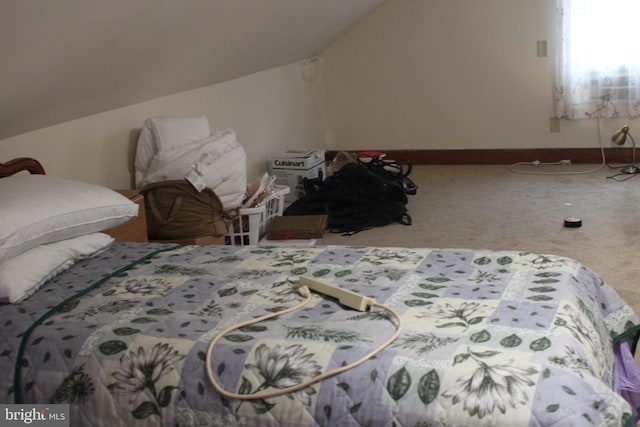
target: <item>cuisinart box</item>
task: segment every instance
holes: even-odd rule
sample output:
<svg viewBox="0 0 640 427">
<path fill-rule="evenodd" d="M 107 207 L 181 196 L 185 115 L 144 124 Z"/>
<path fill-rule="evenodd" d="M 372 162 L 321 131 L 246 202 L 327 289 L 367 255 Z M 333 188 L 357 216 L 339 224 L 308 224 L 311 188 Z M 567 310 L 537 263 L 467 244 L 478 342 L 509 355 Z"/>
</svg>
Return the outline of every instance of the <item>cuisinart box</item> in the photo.
<svg viewBox="0 0 640 427">
<path fill-rule="evenodd" d="M 287 206 L 304 194 L 304 187 L 303 182 L 304 178 L 309 178 L 326 177 L 325 156 L 324 150 L 289 150 L 285 152 L 271 157 L 269 161 L 269 174 L 276 176 L 275 184 L 286 185 L 291 189 L 290 193 L 285 196 L 285 203 Z"/>
</svg>

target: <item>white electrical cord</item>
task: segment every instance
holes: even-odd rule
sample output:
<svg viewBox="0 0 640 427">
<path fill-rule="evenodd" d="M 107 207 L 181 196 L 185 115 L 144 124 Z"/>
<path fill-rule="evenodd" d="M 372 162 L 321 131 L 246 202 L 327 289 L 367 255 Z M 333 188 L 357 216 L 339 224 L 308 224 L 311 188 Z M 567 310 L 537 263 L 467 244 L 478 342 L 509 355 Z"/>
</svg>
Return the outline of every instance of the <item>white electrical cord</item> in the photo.
<svg viewBox="0 0 640 427">
<path fill-rule="evenodd" d="M 402 327 L 402 320 L 396 311 L 387 306 L 373 302 L 372 305 L 386 310 L 396 318 L 396 329 L 395 333 L 378 347 L 363 357 L 347 365 L 326 372 L 320 375 L 313 377 L 306 381 L 292 386 L 280 389 L 249 394 L 241 394 L 229 392 L 223 389 L 218 383 L 212 371 L 211 362 L 211 357 L 215 344 L 226 334 L 234 330 L 269 319 L 273 317 L 285 314 L 299 309 L 310 301 L 311 297 L 311 293 L 307 286 L 299 286 L 298 293 L 305 298 L 301 303 L 286 309 L 233 325 L 225 329 L 214 338 L 209 345 L 206 355 L 206 371 L 209 379 L 213 387 L 223 396 L 233 399 L 243 400 L 262 399 L 274 397 L 297 391 L 307 387 L 322 380 L 354 368 L 377 354 L 393 342 L 400 334 Z"/>
<path fill-rule="evenodd" d="M 577 175 L 593 173 L 603 168 L 606 164 L 605 154 L 601 136 L 601 134 L 599 118 L 597 118 L 597 134 L 601 153 L 602 161 L 600 165 L 595 168 L 589 170 L 579 171 L 552 172 L 542 171 L 528 171 L 516 170 L 515 168 L 519 166 L 526 165 L 566 165 L 566 161 L 562 161 L 543 163 L 537 160 L 530 162 L 521 162 L 515 163 L 509 166 L 509 171 L 520 174 L 547 175 Z"/>
</svg>

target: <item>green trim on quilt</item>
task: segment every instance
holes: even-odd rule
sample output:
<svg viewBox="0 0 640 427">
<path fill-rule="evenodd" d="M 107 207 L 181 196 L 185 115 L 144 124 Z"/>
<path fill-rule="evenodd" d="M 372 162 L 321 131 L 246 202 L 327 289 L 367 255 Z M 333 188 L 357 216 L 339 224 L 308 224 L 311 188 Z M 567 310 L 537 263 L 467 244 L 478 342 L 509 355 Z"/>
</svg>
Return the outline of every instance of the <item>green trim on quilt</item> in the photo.
<svg viewBox="0 0 640 427">
<path fill-rule="evenodd" d="M 113 272 L 102 278 L 93 284 L 66 299 L 48 311 L 31 325 L 22 336 L 16 359 L 14 371 L 14 400 L 15 404 L 23 404 L 20 386 L 21 371 L 23 363 L 22 362 L 28 339 L 38 326 L 39 326 L 47 319 L 54 314 L 64 305 L 73 300 L 83 296 L 92 290 L 114 277 L 155 256 L 160 253 L 170 251 L 178 248 L 181 246 L 169 246 L 171 247 L 158 249 L 144 256 Z"/>
<path fill-rule="evenodd" d="M 634 413 L 634 416 L 630 418 L 627 422 L 623 427 L 632 427 L 636 425 L 636 420 L 637 416 L 636 411 L 632 409 Z"/>
<path fill-rule="evenodd" d="M 636 349 L 638 341 L 640 337 L 640 325 L 635 325 L 630 328 L 619 334 L 612 339 L 612 344 L 616 344 L 625 338 L 633 334 L 635 335 L 633 341 L 631 349 L 633 354 L 635 354 Z"/>
<path fill-rule="evenodd" d="M 636 325 L 632 327 L 619 334 L 612 339 L 612 345 L 615 346 L 624 339 L 631 336 L 632 340 L 630 349 L 632 356 L 635 356 L 636 351 L 638 342 L 640 338 L 640 325 Z M 638 416 L 637 409 L 630 405 L 633 415 L 627 422 L 623 427 L 632 427 L 636 424 L 636 420 Z M 612 377 L 614 379 L 616 374 L 615 371 L 616 367 L 614 362 Z"/>
</svg>

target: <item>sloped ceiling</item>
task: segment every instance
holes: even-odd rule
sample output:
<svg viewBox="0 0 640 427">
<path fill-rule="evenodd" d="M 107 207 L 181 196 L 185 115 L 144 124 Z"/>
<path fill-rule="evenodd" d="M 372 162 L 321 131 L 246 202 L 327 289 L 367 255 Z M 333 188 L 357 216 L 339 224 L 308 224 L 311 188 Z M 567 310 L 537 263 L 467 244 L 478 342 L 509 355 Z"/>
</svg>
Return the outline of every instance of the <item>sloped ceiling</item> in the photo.
<svg viewBox="0 0 640 427">
<path fill-rule="evenodd" d="M 381 4 L 383 0 L 23 0 L 0 0 L 0 139 L 70 120 L 187 90 L 207 86 L 260 71 L 292 63 L 318 54 L 341 34 Z"/>
</svg>

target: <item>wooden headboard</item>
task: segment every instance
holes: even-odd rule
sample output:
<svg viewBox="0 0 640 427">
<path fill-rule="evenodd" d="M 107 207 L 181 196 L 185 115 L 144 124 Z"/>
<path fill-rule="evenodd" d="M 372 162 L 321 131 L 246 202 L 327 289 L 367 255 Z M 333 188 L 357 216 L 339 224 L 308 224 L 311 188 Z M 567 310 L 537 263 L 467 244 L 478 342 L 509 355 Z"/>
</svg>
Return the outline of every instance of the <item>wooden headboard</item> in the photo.
<svg viewBox="0 0 640 427">
<path fill-rule="evenodd" d="M 27 171 L 32 174 L 45 174 L 45 171 L 42 165 L 36 160 L 32 158 L 25 158 L 17 158 L 9 161 L 5 163 L 0 163 L 0 178 L 9 176 L 17 173 L 23 171 Z"/>
</svg>

